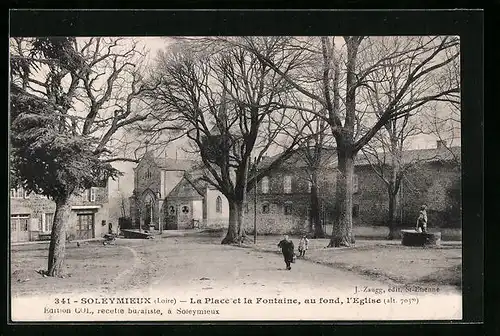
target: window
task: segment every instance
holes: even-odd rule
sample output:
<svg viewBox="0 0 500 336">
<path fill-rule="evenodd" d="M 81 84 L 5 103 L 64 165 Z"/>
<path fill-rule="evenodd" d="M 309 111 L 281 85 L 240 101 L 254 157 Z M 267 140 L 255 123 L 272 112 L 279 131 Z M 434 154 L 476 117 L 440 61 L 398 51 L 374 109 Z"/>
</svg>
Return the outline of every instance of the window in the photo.
<svg viewBox="0 0 500 336">
<path fill-rule="evenodd" d="M 87 201 L 91 198 L 90 197 L 89 189 L 85 189 L 82 194 L 83 199 L 86 201 Z"/>
<path fill-rule="evenodd" d="M 269 213 L 270 209 L 270 208 L 269 204 L 265 203 L 267 204 L 263 204 L 262 207 L 262 213 L 265 214 Z"/>
<path fill-rule="evenodd" d="M 292 213 L 292 203 L 285 203 L 284 208 L 284 215 L 291 215 Z"/>
<path fill-rule="evenodd" d="M 146 173 L 146 178 L 149 179 L 150 179 L 152 175 L 150 170 L 148 169 Z"/>
<path fill-rule="evenodd" d="M 183 212 L 181 213 L 187 214 L 189 213 L 189 209 L 188 206 L 183 206 L 181 211 Z"/>
<path fill-rule="evenodd" d="M 96 200 L 96 188 L 90 188 L 90 194 L 89 201 L 91 202 L 95 202 Z"/>
<path fill-rule="evenodd" d="M 216 213 L 222 213 L 222 198 L 219 196 L 217 196 L 216 203 Z"/>
<path fill-rule="evenodd" d="M 269 192 L 269 178 L 267 177 L 263 177 L 261 183 L 262 193 L 266 194 L 267 193 Z"/>
<path fill-rule="evenodd" d="M 52 231 L 52 227 L 54 218 L 54 214 L 52 213 L 46 213 L 44 217 L 44 225 L 45 227 L 43 231 L 47 232 L 51 232 Z"/>
<path fill-rule="evenodd" d="M 169 208 L 169 212 L 171 215 L 175 215 L 176 211 L 174 206 L 170 206 Z"/>
<path fill-rule="evenodd" d="M 54 214 L 52 213 L 44 213 L 46 214 L 42 214 L 41 219 L 39 222 L 39 231 L 44 232 L 51 232 L 54 218 Z"/>
<path fill-rule="evenodd" d="M 358 217 L 359 213 L 359 206 L 360 205 L 357 204 L 353 205 L 352 214 L 353 217 Z"/>
<path fill-rule="evenodd" d="M 20 187 L 21 188 L 15 188 L 11 189 L 10 196 L 12 198 L 21 198 L 19 199 L 25 198 L 29 198 L 29 194 L 28 193 L 24 191 L 24 189 Z"/>
<path fill-rule="evenodd" d="M 284 177 L 283 185 L 284 189 L 284 193 L 291 193 L 292 185 L 292 180 L 291 176 L 287 175 L 285 176 Z"/>
<path fill-rule="evenodd" d="M 358 191 L 358 177 L 355 173 L 353 176 L 353 193 L 357 193 Z"/>
<path fill-rule="evenodd" d="M 11 215 L 11 230 L 14 231 L 28 231 L 28 227 L 30 215 Z"/>
</svg>

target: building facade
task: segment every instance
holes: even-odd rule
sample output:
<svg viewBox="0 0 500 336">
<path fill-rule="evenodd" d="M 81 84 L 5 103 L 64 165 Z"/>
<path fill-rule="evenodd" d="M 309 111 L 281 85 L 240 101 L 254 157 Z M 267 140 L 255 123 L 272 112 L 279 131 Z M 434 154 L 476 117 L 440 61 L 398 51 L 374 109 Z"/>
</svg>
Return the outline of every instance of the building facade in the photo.
<svg viewBox="0 0 500 336">
<path fill-rule="evenodd" d="M 135 228 L 160 231 L 167 230 L 187 229 L 199 227 L 226 227 L 229 215 L 227 200 L 220 192 L 204 182 L 196 169 L 196 163 L 188 160 L 176 160 L 167 158 L 155 157 L 152 152 L 147 152 L 134 170 L 134 191 L 129 200 L 130 204 L 130 211 Z"/>
<path fill-rule="evenodd" d="M 194 162 L 157 158 L 148 153 L 139 163 L 134 174 L 135 191 L 130 200 L 132 215 L 137 227 L 155 229 L 185 229 L 199 227 L 228 227 L 229 209 L 227 200 L 221 193 L 204 182 Z M 460 190 L 461 179 L 460 158 L 460 146 L 449 149 L 440 148 L 405 151 L 402 156 L 406 172 L 396 199 L 396 225 L 402 227 L 414 227 L 420 206 L 426 203 L 430 227 L 461 228 L 461 203 Z M 304 234 L 312 231 L 311 214 L 311 168 L 298 151 L 278 169 L 266 176 L 252 189 L 248 190 L 247 203 L 244 207 L 244 230 L 250 234 L 256 225 L 258 234 Z M 353 226 L 386 226 L 388 219 L 388 196 L 387 187 L 368 161 L 359 153 L 355 163 L 355 172 L 353 178 Z M 319 217 L 326 233 L 330 233 L 335 217 L 336 180 L 338 174 L 335 149 L 329 148 L 322 155 L 322 162 L 315 171 L 318 199 Z M 266 165 L 265 159 L 260 165 Z M 271 163 L 274 158 L 267 158 Z"/>
<path fill-rule="evenodd" d="M 426 203 L 428 216 L 429 227 L 461 228 L 461 205 L 460 188 L 461 180 L 460 157 L 460 147 L 433 149 L 411 150 L 403 153 L 406 172 L 402 181 L 399 193 L 396 198 L 397 215 L 395 219 L 398 227 L 414 227 L 420 206 Z M 310 216 L 311 192 L 310 171 L 300 154 L 296 154 L 284 163 L 280 169 L 263 178 L 255 189 L 249 190 L 244 222 L 246 232 L 252 232 L 255 225 L 259 234 L 302 234 L 312 231 Z M 376 173 L 370 163 L 359 154 L 355 162 L 355 173 L 353 177 L 353 226 L 387 226 L 389 198 L 386 185 Z M 335 216 L 335 197 L 337 173 L 335 149 L 327 149 L 330 153 L 317 171 L 318 197 L 321 221 L 326 233 L 330 232 Z"/>
<path fill-rule="evenodd" d="M 55 210 L 55 203 L 44 196 L 31 193 L 30 195 L 21 188 L 10 190 L 10 242 L 18 242 L 44 240 L 50 239 Z M 101 237 L 108 232 L 108 186 L 103 187 L 97 187 L 88 189 L 84 191 L 79 195 L 73 196 L 70 201 L 71 209 L 67 231 L 67 240 L 79 240 L 96 238 Z"/>
</svg>

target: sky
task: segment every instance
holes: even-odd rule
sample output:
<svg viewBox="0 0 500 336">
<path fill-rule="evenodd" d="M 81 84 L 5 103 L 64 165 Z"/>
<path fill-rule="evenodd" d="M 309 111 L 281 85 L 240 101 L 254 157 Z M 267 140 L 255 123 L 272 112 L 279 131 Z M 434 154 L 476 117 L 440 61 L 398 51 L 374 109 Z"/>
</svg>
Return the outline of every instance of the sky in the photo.
<svg viewBox="0 0 500 336">
<path fill-rule="evenodd" d="M 123 173 L 123 174 L 118 181 L 110 181 L 109 185 L 110 191 L 110 195 L 114 195 L 121 194 L 126 197 L 131 196 L 134 187 L 133 174 L 133 169 L 136 165 L 135 163 L 127 162 L 117 162 L 113 165 Z M 149 52 L 147 63 L 153 62 L 158 52 L 168 47 L 172 42 L 168 37 L 135 37 L 134 39 L 139 40 Z M 166 156 L 172 158 L 185 159 L 188 155 L 181 149 L 186 146 L 186 140 L 180 139 L 170 144 L 166 150 Z M 420 136 L 412 141 L 412 148 L 432 148 L 436 147 L 436 136 Z"/>
<path fill-rule="evenodd" d="M 133 179 L 134 177 L 133 169 L 136 165 L 136 163 L 128 162 L 117 162 L 112 164 L 124 174 L 116 181 L 110 181 L 109 186 L 110 195 L 111 194 L 121 193 L 126 197 L 130 197 L 134 188 L 134 183 Z M 149 61 L 153 61 L 159 51 L 167 48 L 171 41 L 166 37 L 138 37 L 143 45 L 149 50 Z M 181 149 L 186 143 L 184 139 L 180 139 L 171 143 L 166 150 L 166 156 L 171 158 L 186 159 L 186 154 Z"/>
</svg>

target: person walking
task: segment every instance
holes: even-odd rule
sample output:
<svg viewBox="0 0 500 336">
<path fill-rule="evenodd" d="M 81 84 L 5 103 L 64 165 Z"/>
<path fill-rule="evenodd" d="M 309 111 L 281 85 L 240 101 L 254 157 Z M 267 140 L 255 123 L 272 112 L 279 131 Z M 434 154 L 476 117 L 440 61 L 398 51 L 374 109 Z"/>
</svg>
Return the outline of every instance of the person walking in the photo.
<svg viewBox="0 0 500 336">
<path fill-rule="evenodd" d="M 294 246 L 293 242 L 289 239 L 288 235 L 285 235 L 283 240 L 282 240 L 278 243 L 278 247 L 281 248 L 281 251 L 283 255 L 287 270 L 291 270 L 291 265 L 289 265 L 293 262 L 294 250 Z"/>
</svg>

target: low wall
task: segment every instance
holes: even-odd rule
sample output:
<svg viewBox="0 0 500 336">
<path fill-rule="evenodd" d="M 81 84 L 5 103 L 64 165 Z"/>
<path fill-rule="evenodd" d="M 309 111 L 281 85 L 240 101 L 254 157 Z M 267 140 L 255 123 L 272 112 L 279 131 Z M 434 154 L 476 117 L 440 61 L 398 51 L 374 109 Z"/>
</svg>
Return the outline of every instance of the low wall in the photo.
<svg viewBox="0 0 500 336">
<path fill-rule="evenodd" d="M 384 239 L 389 235 L 389 230 L 387 227 L 379 226 L 353 226 L 353 232 L 355 237 L 363 239 Z M 442 228 L 429 228 L 429 232 L 441 232 L 441 239 L 447 241 L 462 241 L 462 229 Z M 330 235 L 332 231 L 332 225 L 325 225 L 326 234 Z M 404 229 L 413 229 L 415 228 L 405 227 Z M 395 238 L 401 238 L 399 235 Z M 398 229 L 398 233 L 401 231 Z"/>
</svg>

